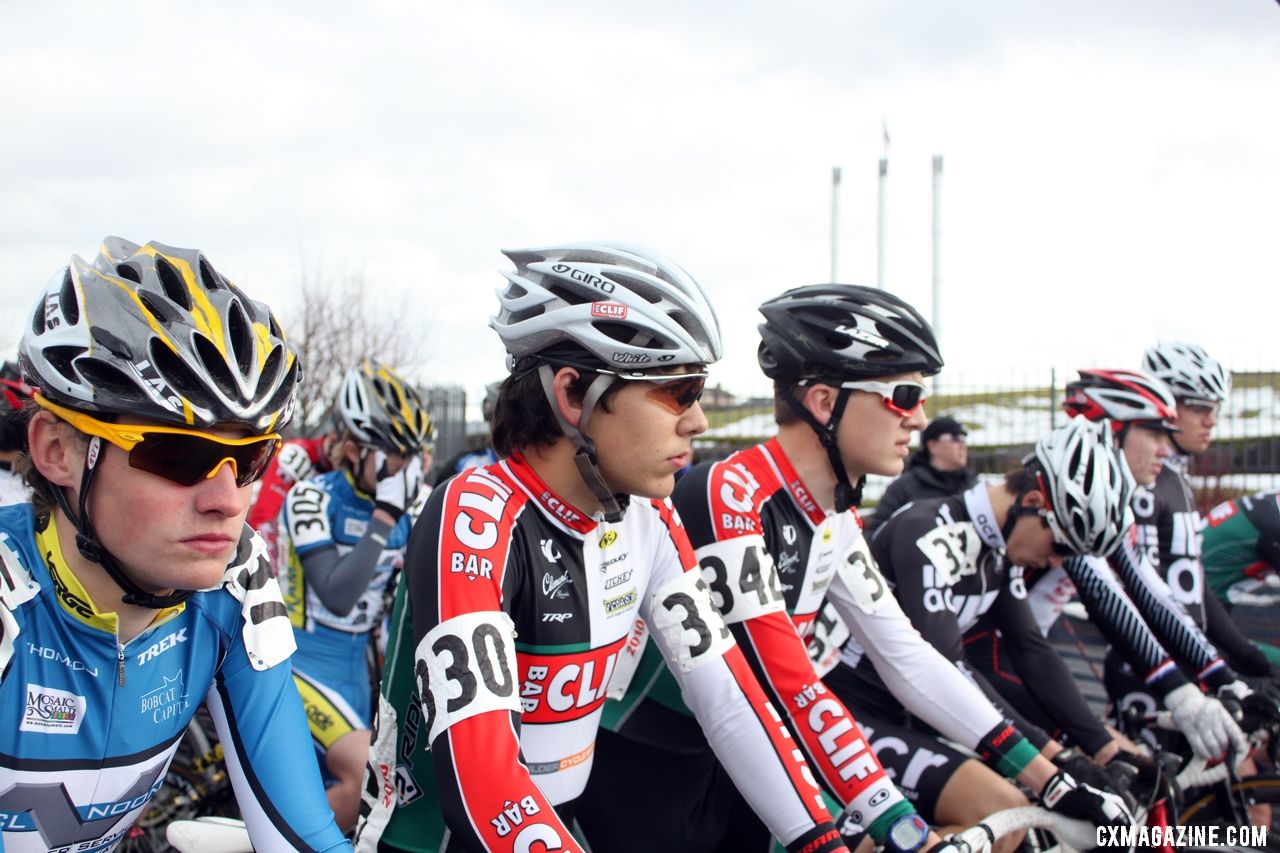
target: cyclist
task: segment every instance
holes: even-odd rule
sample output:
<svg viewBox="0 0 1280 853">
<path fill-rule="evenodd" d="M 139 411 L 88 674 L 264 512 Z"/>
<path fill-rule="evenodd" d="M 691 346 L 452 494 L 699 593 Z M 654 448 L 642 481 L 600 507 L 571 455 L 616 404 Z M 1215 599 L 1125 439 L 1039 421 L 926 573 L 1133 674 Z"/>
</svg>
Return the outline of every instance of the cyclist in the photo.
<svg viewBox="0 0 1280 853">
<path fill-rule="evenodd" d="M 1022 466 L 1008 473 L 1002 483 L 978 485 L 956 497 L 915 502 L 904 507 L 877 530 L 870 547 L 903 608 L 926 640 L 955 662 L 1025 731 L 1037 732 L 967 661 L 965 639 L 988 624 L 1002 632 L 1014 667 L 1032 693 L 1045 703 L 1069 709 L 1074 719 L 1092 716 L 1060 658 L 1040 633 L 1026 601 L 1024 569 L 1058 564 L 1066 555 L 1107 552 L 1123 537 L 1132 520 L 1126 504 L 1133 485 L 1124 463 L 1115 454 L 1108 434 L 1079 419 L 1042 436 Z M 872 713 L 901 721 L 903 712 L 864 650 L 854 643 L 846 645 L 841 666 L 826 679 L 841 695 L 856 696 Z M 1117 756 L 1123 748 L 1095 719 L 1083 748 L 1101 764 Z M 1056 744 L 1043 742 L 1039 742 L 1049 755 L 1057 752 Z"/>
<path fill-rule="evenodd" d="M 1239 702 L 1250 690 L 1236 673 L 1261 677 L 1271 671 L 1264 654 L 1248 642 L 1215 596 L 1204 596 L 1204 571 L 1200 559 L 1200 532 L 1203 526 L 1186 472 L 1189 458 L 1208 449 L 1219 410 L 1230 393 L 1230 376 L 1221 365 L 1196 345 L 1184 343 L 1161 343 L 1145 352 L 1143 369 L 1166 383 L 1176 402 L 1176 431 L 1170 435 L 1176 452 L 1167 459 L 1151 486 L 1139 491 L 1134 498 L 1138 551 L 1155 570 L 1137 576 L 1129 594 L 1159 600 L 1169 612 L 1185 611 L 1191 626 L 1152 623 L 1153 629 L 1164 634 L 1170 649 L 1216 696 Z M 1144 686 L 1141 679 L 1117 653 L 1107 657 L 1106 675 L 1108 692 L 1122 707 L 1135 701 L 1152 710 L 1156 700 Z M 1181 643 L 1173 636 L 1174 630 L 1188 641 Z M 1147 588 L 1138 593 L 1137 585 Z"/>
<path fill-rule="evenodd" d="M 876 289 L 833 284 L 796 288 L 762 304 L 760 366 L 775 383 L 777 438 L 694 470 L 681 479 L 674 494 L 713 597 L 774 705 L 782 710 L 823 783 L 876 842 L 894 850 L 913 850 L 928 843 L 916 810 L 886 781 L 885 768 L 933 822 L 969 826 L 994 811 L 1027 802 L 990 770 L 931 739 L 872 723 L 873 735 L 824 686 L 804 648 L 827 598 L 900 696 L 936 726 L 1040 790 L 1066 790 L 1071 784 L 1029 744 L 950 662 L 922 640 L 895 602 L 867 551 L 853 503 L 863 475 L 899 473 L 911 432 L 923 424 L 923 378 L 943 366 L 931 328 L 915 310 L 894 296 Z M 765 850 L 768 837 L 739 799 L 649 646 L 625 696 L 605 711 L 616 734 L 601 733 L 596 768 L 580 811 L 589 838 L 607 837 L 609 850 Z M 1103 798 L 1084 788 L 1051 803 L 1069 813 L 1095 818 Z M 637 827 L 625 817 L 635 807 L 677 818 Z M 622 801 L 613 794 L 624 779 L 632 792 Z M 885 745 L 899 735 L 907 755 Z M 877 743 L 884 769 L 870 752 Z"/>
<path fill-rule="evenodd" d="M 341 460 L 333 458 L 341 452 L 337 441 L 342 421 L 335 411 L 330 427 L 322 435 L 312 438 L 297 438 L 286 441 L 264 474 L 248 516 L 248 523 L 262 536 L 277 572 L 287 556 L 278 551 L 278 535 L 277 524 L 286 494 L 295 483 L 332 470 Z"/>
<path fill-rule="evenodd" d="M 869 538 L 878 526 L 901 506 L 912 501 L 959 494 L 977 484 L 977 474 L 968 467 L 967 432 L 959 422 L 950 416 L 942 416 L 931 420 L 920 434 L 920 447 L 911 458 L 904 473 L 889 484 L 874 511 L 865 521 L 865 532 Z"/>
<path fill-rule="evenodd" d="M 1210 759 L 1220 756 L 1229 743 L 1240 741 L 1239 729 L 1219 701 L 1208 699 L 1185 676 L 1165 649 L 1167 642 L 1202 657 L 1217 658 L 1180 609 L 1151 593 L 1151 570 L 1136 548 L 1136 529 L 1105 556 L 1075 555 L 1050 568 L 1027 568 L 1024 578 L 1030 606 L 1042 634 L 1047 634 L 1065 603 L 1078 591 L 1094 623 L 1102 632 L 1117 655 L 1141 672 L 1148 692 L 1160 697 L 1199 755 Z M 1162 381 L 1146 373 L 1120 370 L 1081 370 L 1079 379 L 1067 385 L 1063 408 L 1070 415 L 1104 423 L 1118 445 L 1136 485 L 1134 500 L 1154 482 L 1171 450 L 1170 434 L 1176 430 L 1173 399 Z M 1079 745 L 1104 736 L 1091 713 L 1070 714 L 1071 706 L 1040 701 L 1023 687 L 1021 678 L 1000 662 L 1010 659 L 998 630 L 985 622 L 969 634 L 967 656 L 1023 715 L 1049 730 L 1058 729 Z M 1156 711 L 1154 697 L 1148 711 Z"/>
<path fill-rule="evenodd" d="M 1259 581 L 1280 572 L 1280 491 L 1270 490 L 1222 502 L 1208 513 L 1202 539 L 1202 558 L 1209 587 L 1220 598 L 1229 600 L 1234 587 L 1244 594 Z"/>
<path fill-rule="evenodd" d="M 422 451 L 431 439 L 433 427 L 422 398 L 398 373 L 372 360 L 346 373 L 335 405 L 344 429 L 338 439 L 341 468 L 294 485 L 287 494 L 279 525 L 288 562 L 281 577 L 284 596 L 299 649 L 293 660 L 294 678 L 305 705 L 316 751 L 329 784 L 328 799 L 343 830 L 353 828 L 359 807 L 361 783 L 370 742 L 371 699 L 370 636 L 382 618 L 394 574 L 401 566 L 410 528 L 418 510 L 422 481 Z"/>
<path fill-rule="evenodd" d="M 710 365 L 721 357 L 720 327 L 700 287 L 681 267 L 650 249 L 625 244 L 584 243 L 505 252 L 514 265 L 492 324 L 508 352 L 511 374 L 502 384 L 493 425 L 494 445 L 503 461 L 455 477 L 433 492 L 411 538 L 394 618 L 399 626 L 388 659 L 357 847 L 401 850 L 583 850 L 571 834 L 575 805 L 591 771 L 600 712 L 633 621 L 643 618 L 733 777 L 757 812 L 791 850 L 844 850 L 807 767 L 712 604 L 668 495 L 707 420 L 698 404 Z M 667 818 L 631 814 L 629 826 Z M 634 791 L 624 785 L 615 794 L 626 801 Z"/>
<path fill-rule="evenodd" d="M 26 447 L 26 415 L 23 409 L 32 396 L 32 389 L 22 381 L 20 372 L 13 363 L 6 362 L 0 369 L 0 505 L 24 502 L 30 500 L 30 491 L 19 472 L 13 468 Z"/>
<path fill-rule="evenodd" d="M 261 541 L 245 523 L 251 489 L 280 444 L 278 432 L 292 412 L 299 365 L 273 314 L 218 273 L 200 252 L 107 237 L 92 265 L 77 257 L 47 285 L 21 340 L 19 358 L 40 410 L 30 416 L 28 474 L 34 503 L 0 508 L 0 620 L 4 625 L 0 656 L 0 837 L 4 851 L 109 850 L 121 840 L 163 784 L 166 768 L 202 699 L 216 724 L 242 814 L 256 850 L 331 850 L 347 847 L 325 802 L 288 663 L 294 643 Z"/>
</svg>

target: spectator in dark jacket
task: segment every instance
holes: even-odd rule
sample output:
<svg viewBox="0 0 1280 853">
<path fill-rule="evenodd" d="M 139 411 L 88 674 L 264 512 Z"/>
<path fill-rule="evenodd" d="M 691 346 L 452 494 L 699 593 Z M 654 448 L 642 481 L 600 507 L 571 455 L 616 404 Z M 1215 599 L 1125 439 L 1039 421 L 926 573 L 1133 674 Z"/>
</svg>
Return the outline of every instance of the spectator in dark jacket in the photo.
<svg viewBox="0 0 1280 853">
<path fill-rule="evenodd" d="M 968 461 L 966 438 L 967 432 L 957 420 L 948 416 L 941 416 L 932 420 L 921 434 L 921 447 L 912 457 L 905 472 L 889 485 L 874 512 L 865 520 L 865 530 L 868 537 L 901 506 L 917 500 L 950 496 L 966 490 L 977 482 L 977 475 L 967 467 Z"/>
</svg>

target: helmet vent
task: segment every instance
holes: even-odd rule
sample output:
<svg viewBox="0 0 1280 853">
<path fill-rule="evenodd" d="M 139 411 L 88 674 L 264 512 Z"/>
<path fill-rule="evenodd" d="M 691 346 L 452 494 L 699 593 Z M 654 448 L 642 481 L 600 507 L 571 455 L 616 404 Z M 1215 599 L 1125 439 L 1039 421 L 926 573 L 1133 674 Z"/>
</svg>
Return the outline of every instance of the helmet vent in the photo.
<svg viewBox="0 0 1280 853">
<path fill-rule="evenodd" d="M 155 258 L 155 266 L 161 285 L 166 296 L 187 311 L 192 310 L 192 302 L 188 291 L 180 275 L 174 268 L 169 261 L 158 254 Z"/>
<path fill-rule="evenodd" d="M 45 361 L 49 364 L 71 383 L 79 385 L 81 379 L 72 361 L 85 353 L 85 349 L 77 346 L 50 346 L 43 349 L 41 353 Z"/>
<path fill-rule="evenodd" d="M 571 305 L 581 304 L 595 301 L 590 297 L 570 289 L 553 285 L 549 285 L 547 289 L 556 297 Z"/>
<path fill-rule="evenodd" d="M 592 324 L 597 331 L 613 340 L 629 345 L 637 343 L 637 329 L 626 324 L 598 321 Z M 641 339 L 649 336 L 640 335 Z"/>
<path fill-rule="evenodd" d="M 201 276 L 201 280 L 206 290 L 217 290 L 226 288 L 226 283 L 222 278 L 220 274 L 215 271 L 201 254 L 198 264 Z"/>
<path fill-rule="evenodd" d="M 172 387 L 178 393 L 187 398 L 193 407 L 208 409 L 213 407 L 207 390 L 188 365 L 156 337 L 152 337 L 149 348 L 152 363 L 156 370 Z M 197 335 L 197 340 L 202 339 Z"/>
<path fill-rule="evenodd" d="M 624 271 L 617 269 L 611 269 L 608 273 L 608 278 L 646 300 L 652 304 L 657 304 L 663 301 L 665 297 L 662 291 L 652 286 L 650 282 L 638 277 L 633 276 Z"/>
<path fill-rule="evenodd" d="M 250 322 L 239 300 L 232 300 L 228 307 L 228 335 L 240 374 L 245 376 L 250 370 L 254 349 Z"/>
<path fill-rule="evenodd" d="M 195 350 L 203 366 L 208 373 L 214 387 L 221 389 L 227 396 L 233 398 L 239 396 L 233 392 L 237 384 L 229 369 L 226 358 L 208 338 L 200 334 L 193 334 L 192 339 Z"/>
<path fill-rule="evenodd" d="M 155 295 L 144 290 L 139 290 L 137 294 L 146 309 L 159 321 L 163 324 L 173 323 L 177 319 L 177 314 L 168 304 L 159 300 Z"/>
<path fill-rule="evenodd" d="M 116 267 L 117 275 L 122 278 L 129 280 L 135 283 L 141 283 L 142 279 L 140 273 L 131 264 L 118 264 Z"/>
<path fill-rule="evenodd" d="M 59 306 L 68 324 L 73 325 L 78 324 L 79 316 L 79 303 L 69 267 L 64 276 L 59 296 Z"/>
<path fill-rule="evenodd" d="M 76 363 L 81 375 L 87 379 L 94 388 L 96 395 L 109 395 L 114 398 L 140 403 L 144 402 L 144 397 L 136 382 L 130 379 L 123 371 L 104 361 L 94 358 L 83 358 Z"/>
</svg>

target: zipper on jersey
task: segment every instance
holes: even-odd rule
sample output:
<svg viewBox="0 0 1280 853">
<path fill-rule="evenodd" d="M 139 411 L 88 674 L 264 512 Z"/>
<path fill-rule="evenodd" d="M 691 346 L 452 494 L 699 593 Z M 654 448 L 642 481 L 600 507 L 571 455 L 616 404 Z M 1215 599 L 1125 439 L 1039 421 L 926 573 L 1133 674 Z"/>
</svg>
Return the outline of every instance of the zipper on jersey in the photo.
<svg viewBox="0 0 1280 853">
<path fill-rule="evenodd" d="M 118 640 L 117 644 L 118 656 L 118 684 L 121 688 L 125 686 L 125 656 L 123 646 Z"/>
</svg>

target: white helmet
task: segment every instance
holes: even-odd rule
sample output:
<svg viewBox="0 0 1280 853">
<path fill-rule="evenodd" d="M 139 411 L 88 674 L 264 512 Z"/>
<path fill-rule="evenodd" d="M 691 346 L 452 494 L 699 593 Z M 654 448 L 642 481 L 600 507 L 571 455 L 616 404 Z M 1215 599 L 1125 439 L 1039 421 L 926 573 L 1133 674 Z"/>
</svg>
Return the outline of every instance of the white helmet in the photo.
<svg viewBox="0 0 1280 853">
<path fill-rule="evenodd" d="M 609 369 L 636 371 L 679 365 L 713 363 L 721 357 L 722 347 L 718 321 L 702 289 L 682 267 L 652 249 L 630 244 L 597 242 L 570 244 L 548 248 L 503 251 L 516 266 L 515 273 L 504 272 L 509 287 L 499 292 L 500 311 L 489 323 L 500 335 L 515 373 L 524 359 L 531 356 L 562 356 L 567 349 L 571 357 L 564 361 L 582 366 L 581 350 Z"/>
<path fill-rule="evenodd" d="M 1225 402 L 1231 388 L 1231 376 L 1218 361 L 1212 358 L 1198 345 L 1180 342 L 1168 343 L 1162 342 L 1147 350 L 1143 359 L 1143 368 L 1168 384 L 1177 400 L 1195 401 L 1213 404 Z"/>
<path fill-rule="evenodd" d="M 1136 484 L 1123 457 L 1115 448 L 1111 429 L 1103 422 L 1093 423 L 1078 415 L 1064 426 L 1053 430 L 1038 440 L 1030 463 L 1036 467 L 1041 489 L 1046 492 L 1052 513 L 1048 518 L 1056 540 L 1080 554 L 1104 556 L 1113 550 L 1134 522 L 1129 502 Z"/>
<path fill-rule="evenodd" d="M 368 360 L 346 373 L 337 400 L 336 409 L 344 426 L 360 443 L 374 446 L 384 451 L 409 455 L 419 452 L 433 440 L 434 426 L 425 404 L 416 388 L 397 373 L 374 360 Z"/>
</svg>

